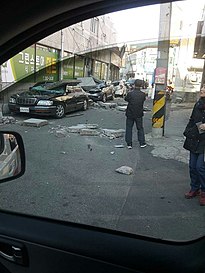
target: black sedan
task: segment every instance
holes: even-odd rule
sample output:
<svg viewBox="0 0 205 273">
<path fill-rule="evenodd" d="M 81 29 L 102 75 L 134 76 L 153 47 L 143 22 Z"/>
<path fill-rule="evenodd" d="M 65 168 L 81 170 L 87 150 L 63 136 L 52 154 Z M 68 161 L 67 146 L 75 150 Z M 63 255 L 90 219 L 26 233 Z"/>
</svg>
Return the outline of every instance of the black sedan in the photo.
<svg viewBox="0 0 205 273">
<path fill-rule="evenodd" d="M 87 110 L 88 106 L 88 97 L 85 91 L 78 85 L 80 81 L 74 80 L 63 82 L 58 82 L 46 87 L 46 89 L 42 87 L 37 87 L 33 88 L 26 92 L 23 92 L 19 94 L 12 95 L 9 100 L 9 104 L 8 105 L 11 112 L 16 113 L 23 113 L 45 115 L 50 116 L 54 116 L 57 118 L 62 118 L 66 113 L 78 110 Z"/>
</svg>

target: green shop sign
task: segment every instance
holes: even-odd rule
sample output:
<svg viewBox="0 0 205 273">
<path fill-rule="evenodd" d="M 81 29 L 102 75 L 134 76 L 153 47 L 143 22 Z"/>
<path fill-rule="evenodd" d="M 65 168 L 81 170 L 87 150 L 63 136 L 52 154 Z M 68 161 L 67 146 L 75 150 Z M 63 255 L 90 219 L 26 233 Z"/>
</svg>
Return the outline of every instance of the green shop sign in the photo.
<svg viewBox="0 0 205 273">
<path fill-rule="evenodd" d="M 12 71 L 14 78 L 15 81 L 18 81 L 31 75 L 36 72 L 36 79 L 37 81 L 44 80 L 51 80 L 55 81 L 58 80 L 58 71 L 59 71 L 57 63 L 58 59 L 58 50 L 49 48 L 44 46 L 41 46 L 37 45 L 35 51 L 35 45 L 32 46 L 20 52 L 12 58 L 11 59 L 11 65 Z"/>
</svg>

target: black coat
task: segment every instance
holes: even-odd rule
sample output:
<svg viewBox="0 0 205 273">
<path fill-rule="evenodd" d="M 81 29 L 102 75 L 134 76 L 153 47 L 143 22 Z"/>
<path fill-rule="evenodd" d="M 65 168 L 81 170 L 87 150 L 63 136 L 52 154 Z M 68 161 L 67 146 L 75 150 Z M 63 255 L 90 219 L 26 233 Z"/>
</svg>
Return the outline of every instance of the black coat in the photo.
<svg viewBox="0 0 205 273">
<path fill-rule="evenodd" d="M 128 103 L 128 105 L 126 111 L 126 116 L 129 118 L 139 118 L 143 116 L 144 115 L 143 110 L 144 101 L 146 100 L 146 94 L 139 89 L 141 88 L 135 88 L 135 89 L 129 92 L 125 98 L 125 99 Z"/>
<path fill-rule="evenodd" d="M 205 132 L 201 134 L 200 134 L 196 125 L 196 123 L 200 122 L 205 123 L 205 98 L 200 98 L 194 106 L 193 110 L 188 123 L 184 132 L 186 139 L 184 143 L 184 148 L 194 153 L 204 153 L 205 145 Z"/>
</svg>

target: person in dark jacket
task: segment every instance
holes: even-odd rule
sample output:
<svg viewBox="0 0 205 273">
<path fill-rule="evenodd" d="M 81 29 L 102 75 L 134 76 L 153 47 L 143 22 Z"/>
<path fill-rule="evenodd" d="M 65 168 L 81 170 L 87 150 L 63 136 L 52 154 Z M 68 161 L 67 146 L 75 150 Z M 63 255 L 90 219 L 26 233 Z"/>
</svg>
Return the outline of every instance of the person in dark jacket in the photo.
<svg viewBox="0 0 205 273">
<path fill-rule="evenodd" d="M 201 206 L 205 206 L 205 164 L 204 160 L 205 140 L 205 85 L 204 83 L 200 91 L 200 97 L 194 106 L 193 110 L 188 123 L 184 132 L 186 138 L 184 144 L 184 148 L 190 151 L 189 166 L 190 179 L 191 179 L 190 187 L 190 191 L 185 194 L 185 198 L 190 199 L 196 196 L 200 196 L 199 202 Z"/>
<path fill-rule="evenodd" d="M 132 131 L 134 123 L 136 124 L 137 130 L 138 140 L 140 144 L 141 149 L 142 148 L 146 147 L 144 131 L 143 124 L 143 114 L 144 116 L 143 110 L 144 102 L 146 99 L 146 94 L 140 90 L 143 84 L 142 80 L 137 79 L 134 85 L 134 89 L 127 94 L 125 98 L 125 99 L 128 103 L 128 105 L 126 111 L 126 127 L 125 140 L 127 144 L 127 146 L 130 150 L 132 147 Z"/>
</svg>

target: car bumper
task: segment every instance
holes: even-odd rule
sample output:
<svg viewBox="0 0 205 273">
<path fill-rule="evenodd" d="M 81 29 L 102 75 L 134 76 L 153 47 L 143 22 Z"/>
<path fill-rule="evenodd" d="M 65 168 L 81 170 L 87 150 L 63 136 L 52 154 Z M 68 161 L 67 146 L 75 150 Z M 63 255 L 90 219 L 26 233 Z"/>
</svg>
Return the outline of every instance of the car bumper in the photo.
<svg viewBox="0 0 205 273">
<path fill-rule="evenodd" d="M 102 100 L 102 94 L 88 94 L 89 99 L 93 99 L 91 100 L 96 101 Z"/>
<path fill-rule="evenodd" d="M 55 115 L 56 110 L 56 106 L 24 106 L 17 105 L 13 104 L 9 104 L 9 109 L 11 112 L 18 113 L 31 114 L 48 115 Z"/>
</svg>

